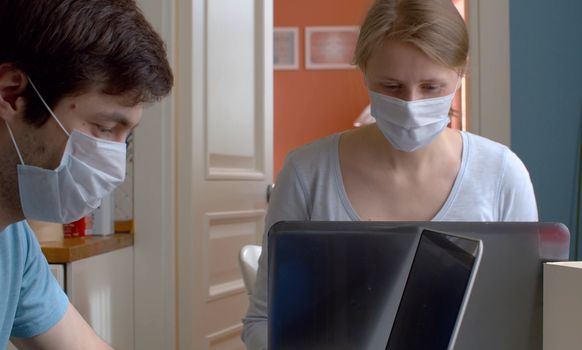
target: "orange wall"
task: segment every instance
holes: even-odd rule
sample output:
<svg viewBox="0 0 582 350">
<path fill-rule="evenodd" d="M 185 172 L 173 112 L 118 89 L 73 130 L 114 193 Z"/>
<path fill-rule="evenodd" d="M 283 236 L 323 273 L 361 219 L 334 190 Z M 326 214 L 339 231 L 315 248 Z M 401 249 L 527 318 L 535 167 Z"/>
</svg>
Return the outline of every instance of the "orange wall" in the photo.
<svg viewBox="0 0 582 350">
<path fill-rule="evenodd" d="M 289 151 L 314 140 L 333 133 L 351 128 L 353 122 L 368 103 L 368 98 L 361 73 L 358 69 L 346 70 L 305 70 L 304 32 L 305 26 L 350 26 L 359 25 L 373 0 L 274 0 L 274 23 L 276 27 L 299 27 L 299 70 L 289 71 L 275 71 L 274 76 L 274 175 L 278 174 Z"/>
</svg>

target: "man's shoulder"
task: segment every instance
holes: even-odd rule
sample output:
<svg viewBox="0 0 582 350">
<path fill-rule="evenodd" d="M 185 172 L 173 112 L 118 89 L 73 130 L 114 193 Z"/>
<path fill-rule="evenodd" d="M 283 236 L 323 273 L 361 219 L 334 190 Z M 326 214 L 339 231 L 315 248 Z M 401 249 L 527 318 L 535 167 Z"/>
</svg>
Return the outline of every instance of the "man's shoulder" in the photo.
<svg viewBox="0 0 582 350">
<path fill-rule="evenodd" d="M 8 225 L 3 231 L 0 232 L 0 239 L 23 240 L 28 240 L 33 231 L 25 220 Z"/>
<path fill-rule="evenodd" d="M 28 240 L 27 236 L 28 226 L 25 222 L 19 222 L 10 225 L 0 232 L 0 273 L 3 277 L 0 292 L 0 297 L 3 301 L 0 305 L 0 344 L 8 339 L 10 335 L 16 315 L 18 311 L 18 304 L 21 297 L 21 290 L 24 284 L 24 277 L 26 274 L 26 263 L 28 255 Z"/>
<path fill-rule="evenodd" d="M 14 258 L 22 253 L 26 254 L 31 243 L 33 244 L 34 234 L 25 220 L 11 224 L 2 231 L 0 233 L 0 251 L 5 252 L 10 251 L 10 255 Z"/>
<path fill-rule="evenodd" d="M 6 267 L 0 267 L 9 277 L 7 288 L 4 294 L 8 293 L 10 302 L 5 305 L 10 316 L 6 321 L 11 324 L 10 334 L 15 337 L 22 338 L 29 338 L 43 333 L 50 329 L 63 317 L 68 305 L 68 299 L 61 287 L 57 284 L 50 271 L 47 261 L 42 252 L 38 241 L 34 233 L 26 221 L 22 221 L 11 225 L 1 233 L 6 236 L 6 246 L 0 246 L 0 250 L 10 252 L 4 256 L 0 254 L 0 264 L 5 263 Z"/>
</svg>

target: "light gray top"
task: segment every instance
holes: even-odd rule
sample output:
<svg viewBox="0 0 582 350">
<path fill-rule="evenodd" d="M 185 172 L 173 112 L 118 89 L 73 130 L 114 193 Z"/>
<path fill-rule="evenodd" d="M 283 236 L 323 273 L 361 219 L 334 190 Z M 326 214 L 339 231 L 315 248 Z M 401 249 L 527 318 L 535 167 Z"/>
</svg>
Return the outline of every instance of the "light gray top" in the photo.
<svg viewBox="0 0 582 350">
<path fill-rule="evenodd" d="M 340 134 L 334 134 L 293 151 L 288 155 L 283 168 L 278 176 L 267 214 L 263 244 L 263 252 L 260 258 L 255 290 L 250 299 L 250 307 L 245 318 L 242 338 L 249 350 L 267 349 L 267 256 L 266 233 L 273 224 L 281 220 L 360 221 L 359 217 L 350 204 L 343 182 L 340 167 L 338 150 Z M 443 206 L 432 221 L 538 221 L 538 215 L 534 192 L 528 171 L 518 157 L 505 146 L 474 134 L 462 132 L 463 148 L 460 169 L 448 198 Z"/>
</svg>

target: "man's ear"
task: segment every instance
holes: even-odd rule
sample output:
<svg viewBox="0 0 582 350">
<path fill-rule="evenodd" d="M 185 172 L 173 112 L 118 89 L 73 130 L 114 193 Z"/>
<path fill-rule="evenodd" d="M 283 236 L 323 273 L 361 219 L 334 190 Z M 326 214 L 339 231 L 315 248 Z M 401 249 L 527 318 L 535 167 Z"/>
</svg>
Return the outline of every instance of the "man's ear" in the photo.
<svg viewBox="0 0 582 350">
<path fill-rule="evenodd" d="M 24 107 L 24 100 L 22 96 L 28 82 L 25 73 L 10 63 L 2 63 L 0 66 L 0 118 L 6 120 L 10 120 Z"/>
</svg>

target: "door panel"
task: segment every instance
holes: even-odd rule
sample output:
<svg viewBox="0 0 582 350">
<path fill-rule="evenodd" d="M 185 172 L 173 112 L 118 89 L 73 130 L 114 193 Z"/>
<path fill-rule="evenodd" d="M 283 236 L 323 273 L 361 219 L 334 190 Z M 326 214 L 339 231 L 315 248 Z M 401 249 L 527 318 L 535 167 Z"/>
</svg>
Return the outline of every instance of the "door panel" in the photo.
<svg viewBox="0 0 582 350">
<path fill-rule="evenodd" d="M 208 277 L 208 301 L 216 300 L 245 292 L 244 284 L 241 277 L 237 257 L 240 250 L 244 245 L 257 243 L 264 224 L 264 210 L 251 210 L 249 211 L 214 213 L 207 214 L 208 231 L 206 273 Z"/>
<path fill-rule="evenodd" d="M 262 160 L 265 154 L 265 144 L 262 140 L 265 132 L 264 111 L 261 105 L 264 97 L 261 80 L 264 76 L 264 65 L 260 55 L 263 48 L 260 21 L 263 16 L 256 11 L 261 9 L 257 0 L 219 0 L 206 2 L 206 57 L 207 67 L 205 83 L 206 99 L 206 122 L 207 128 L 206 139 L 208 179 L 261 180 L 265 178 L 265 164 Z"/>
<path fill-rule="evenodd" d="M 235 339 L 242 330 L 242 326 L 238 325 L 240 326 L 235 326 L 210 335 L 206 337 L 207 345 L 207 349 L 218 350 L 235 350 L 240 348 L 240 343 Z"/>
<path fill-rule="evenodd" d="M 255 56 L 254 0 L 220 0 L 218 1 L 207 1 L 206 34 L 207 50 L 206 54 L 207 68 L 206 86 L 207 100 L 207 145 L 210 173 L 215 169 L 233 170 L 233 178 L 244 176 L 243 171 L 256 171 L 255 124 L 255 107 L 256 103 L 255 78 L 257 67 Z"/>
</svg>

